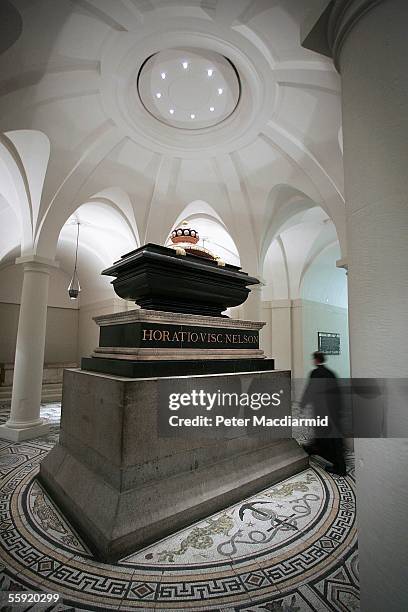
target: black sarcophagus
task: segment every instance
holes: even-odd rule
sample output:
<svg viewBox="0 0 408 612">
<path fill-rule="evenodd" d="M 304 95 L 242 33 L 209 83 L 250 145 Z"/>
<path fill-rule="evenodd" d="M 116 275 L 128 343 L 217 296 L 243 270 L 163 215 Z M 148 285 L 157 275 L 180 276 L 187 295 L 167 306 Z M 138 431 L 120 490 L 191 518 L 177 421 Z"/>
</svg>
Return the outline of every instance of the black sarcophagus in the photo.
<svg viewBox="0 0 408 612">
<path fill-rule="evenodd" d="M 144 309 L 212 316 L 220 316 L 227 308 L 241 305 L 247 298 L 250 291 L 249 286 L 259 283 L 257 279 L 243 272 L 239 267 L 211 259 L 204 258 L 188 252 L 179 253 L 174 249 L 153 244 L 147 244 L 125 255 L 101 274 L 116 277 L 112 284 L 117 295 L 124 299 L 133 301 Z"/>
</svg>

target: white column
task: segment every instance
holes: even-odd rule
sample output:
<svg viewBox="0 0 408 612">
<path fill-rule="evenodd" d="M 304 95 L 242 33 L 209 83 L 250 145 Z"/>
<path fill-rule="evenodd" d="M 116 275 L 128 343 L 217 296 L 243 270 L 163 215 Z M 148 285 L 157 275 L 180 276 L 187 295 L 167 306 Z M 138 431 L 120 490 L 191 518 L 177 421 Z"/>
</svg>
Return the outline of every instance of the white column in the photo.
<svg viewBox="0 0 408 612">
<path fill-rule="evenodd" d="M 292 376 L 294 376 L 292 357 L 292 301 L 288 299 L 276 299 L 269 302 L 271 310 L 271 350 L 272 356 L 275 360 L 275 367 L 278 369 L 286 369 L 292 371 Z"/>
<path fill-rule="evenodd" d="M 336 1 L 329 6 L 325 15 L 306 39 L 309 47 L 327 53 L 327 44 L 342 78 L 343 134 L 348 256 L 349 315 L 351 368 L 353 377 L 408 378 L 408 368 L 408 88 L 407 69 L 408 47 L 408 2 L 404 0 L 355 0 L 347 3 Z M 357 476 L 357 500 L 361 586 L 361 610 L 369 612 L 399 612 L 407 609 L 408 540 L 404 526 L 408 512 L 408 440 L 404 439 L 355 440 Z M 400 417 L 401 432 L 405 431 L 402 421 L 408 414 L 406 407 Z M 397 412 L 398 404 L 390 405 L 390 419 Z M 325 30 L 319 40 L 327 43 L 319 49 L 318 39 L 323 25 Z"/>
<path fill-rule="evenodd" d="M 269 358 L 273 357 L 272 346 L 272 309 L 270 301 L 261 301 L 261 320 L 265 322 L 266 324 L 263 329 L 260 338 L 260 347 L 264 352 L 265 356 Z M 275 360 L 275 368 L 277 368 Z"/>
<path fill-rule="evenodd" d="M 40 409 L 45 343 L 48 291 L 50 270 L 57 263 L 33 256 L 20 258 L 15 261 L 24 266 L 24 272 L 15 357 L 11 410 L 10 417 L 6 424 L 0 427 L 0 438 L 18 441 L 46 434 L 49 430 L 48 424 L 43 422 L 40 416 Z"/>
<path fill-rule="evenodd" d="M 247 299 L 242 306 L 243 310 L 243 316 L 244 320 L 257 321 L 261 321 L 262 310 L 261 306 L 262 284 L 252 285 L 250 293 Z M 259 333 L 259 347 L 263 349 L 264 343 L 264 329 L 261 329 Z"/>
<path fill-rule="evenodd" d="M 243 305 L 243 311 L 244 319 L 248 320 L 257 321 L 261 321 L 261 305 L 262 285 L 258 284 L 250 287 L 251 291 Z"/>
</svg>

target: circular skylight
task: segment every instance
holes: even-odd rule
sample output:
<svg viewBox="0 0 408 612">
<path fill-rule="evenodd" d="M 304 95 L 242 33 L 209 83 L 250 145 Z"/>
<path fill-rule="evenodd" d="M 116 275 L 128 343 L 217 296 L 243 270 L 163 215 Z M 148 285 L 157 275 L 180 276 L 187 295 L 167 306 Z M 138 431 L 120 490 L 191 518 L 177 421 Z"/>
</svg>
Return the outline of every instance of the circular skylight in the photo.
<svg viewBox="0 0 408 612">
<path fill-rule="evenodd" d="M 220 123 L 232 114 L 238 103 L 240 95 L 240 84 L 238 74 L 230 61 L 220 54 L 206 50 L 192 49 L 173 49 L 156 53 L 146 60 L 139 72 L 137 85 L 140 98 L 147 111 L 157 119 L 173 127 L 192 130 L 211 127 Z"/>
</svg>

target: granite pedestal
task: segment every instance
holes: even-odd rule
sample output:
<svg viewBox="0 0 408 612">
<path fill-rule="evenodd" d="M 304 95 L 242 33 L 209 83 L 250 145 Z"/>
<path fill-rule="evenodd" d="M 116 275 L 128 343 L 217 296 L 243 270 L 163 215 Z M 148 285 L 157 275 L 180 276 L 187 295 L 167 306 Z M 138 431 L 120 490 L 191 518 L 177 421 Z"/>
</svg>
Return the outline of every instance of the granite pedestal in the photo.
<svg viewBox="0 0 408 612">
<path fill-rule="evenodd" d="M 48 491 L 86 540 L 98 558 L 105 561 L 115 560 L 242 499 L 305 468 L 309 459 L 293 439 L 275 440 L 239 435 L 223 440 L 174 437 L 162 437 L 158 428 L 159 390 L 160 378 L 133 379 L 77 370 L 66 370 L 64 374 L 63 404 L 60 441 L 42 462 L 39 477 Z M 213 374 L 214 385 L 222 387 L 231 377 L 238 376 L 242 379 L 253 374 Z M 267 371 L 262 373 L 275 386 L 280 379 L 288 379 L 290 372 Z M 191 382 L 199 387 L 204 377 L 193 377 Z"/>
<path fill-rule="evenodd" d="M 99 316 L 94 319 L 100 329 L 99 342 L 91 357 L 84 357 L 80 363 L 83 370 L 136 378 L 225 373 L 274 369 L 274 359 L 266 359 L 263 352 L 259 347 L 259 333 L 265 323 L 210 316 L 167 312 L 142 309 L 136 309 L 128 311 Z"/>
</svg>

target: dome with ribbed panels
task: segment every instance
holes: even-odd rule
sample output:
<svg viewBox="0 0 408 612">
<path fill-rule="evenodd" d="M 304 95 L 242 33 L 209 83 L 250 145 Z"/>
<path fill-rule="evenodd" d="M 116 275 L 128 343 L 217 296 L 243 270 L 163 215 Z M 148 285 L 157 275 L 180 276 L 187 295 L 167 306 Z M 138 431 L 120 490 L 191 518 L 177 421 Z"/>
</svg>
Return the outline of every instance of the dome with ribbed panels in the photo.
<svg viewBox="0 0 408 612">
<path fill-rule="evenodd" d="M 299 0 L 260 1 L 256 0 L 188 0 L 169 2 L 161 0 L 68 0 L 27 2 L 10 0 L 0 6 L 0 13 L 12 6 L 16 24 L 12 39 L 0 51 L 1 86 L 0 91 L 0 239 L 2 263 L 11 262 L 19 252 L 58 260 L 69 275 L 72 271 L 73 216 L 87 218 L 81 236 L 88 252 L 82 267 L 92 261 L 95 275 L 112 261 L 110 256 L 151 241 L 161 245 L 192 202 L 207 202 L 210 216 L 227 231 L 237 248 L 241 264 L 249 273 L 260 276 L 269 245 L 284 232 L 285 259 L 300 277 L 298 243 L 287 230 L 299 211 L 320 207 L 328 223 L 315 222 L 315 245 L 303 244 L 303 269 L 310 265 L 308 253 L 317 253 L 317 246 L 333 239 L 333 232 L 344 252 L 344 215 L 342 154 L 339 142 L 341 119 L 339 78 L 330 60 L 301 47 L 299 42 L 309 3 Z M 111 211 L 108 226 L 104 226 L 108 207 Z M 80 264 L 85 246 L 80 244 Z M 90 286 L 90 278 L 80 284 Z M 126 248 L 121 241 L 126 234 Z"/>
</svg>

